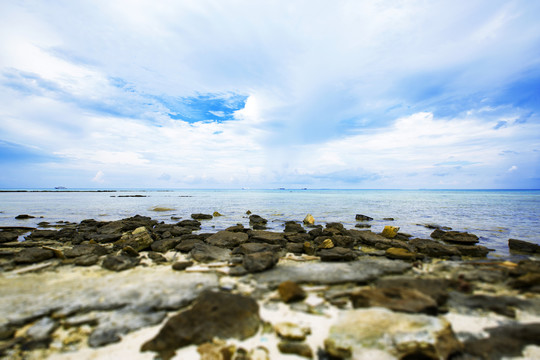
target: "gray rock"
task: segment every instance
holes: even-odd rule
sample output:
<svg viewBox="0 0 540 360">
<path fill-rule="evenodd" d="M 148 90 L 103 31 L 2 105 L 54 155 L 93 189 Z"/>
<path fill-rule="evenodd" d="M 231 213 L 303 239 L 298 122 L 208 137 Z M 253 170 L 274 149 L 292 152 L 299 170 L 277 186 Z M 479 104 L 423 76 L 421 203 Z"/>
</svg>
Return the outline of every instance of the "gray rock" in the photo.
<svg viewBox="0 0 540 360">
<path fill-rule="evenodd" d="M 265 251 L 263 252 L 257 252 L 245 255 L 243 259 L 243 266 L 249 273 L 253 273 L 260 272 L 267 270 L 275 266 L 279 259 L 279 256 L 276 256 L 273 252 L 269 251 Z"/>
<path fill-rule="evenodd" d="M 281 249 L 279 245 L 274 245 L 263 243 L 244 243 L 233 250 L 232 254 L 243 254 L 243 255 L 255 253 L 260 252 L 264 252 L 268 251 L 273 252 L 277 252 Z"/>
<path fill-rule="evenodd" d="M 51 250 L 35 247 L 37 248 L 27 248 L 20 251 L 14 258 L 15 263 L 20 264 L 24 264 L 40 262 L 46 260 L 50 259 L 54 257 L 54 252 Z"/>
<path fill-rule="evenodd" d="M 1 231 L 0 234 L 0 243 L 14 242 L 18 240 L 19 234 L 15 232 Z"/>
<path fill-rule="evenodd" d="M 48 317 L 44 317 L 36 322 L 27 330 L 25 335 L 26 339 L 25 344 L 23 344 L 23 349 L 31 349 L 44 348 L 48 347 L 51 340 L 51 336 L 54 331 L 58 326 L 58 323 L 54 320 Z"/>
<path fill-rule="evenodd" d="M 114 271 L 122 271 L 133 268 L 139 263 L 140 259 L 126 256 L 124 255 L 108 255 L 103 261 L 102 266 L 103 268 Z"/>
<path fill-rule="evenodd" d="M 84 255 L 79 257 L 75 259 L 74 264 L 80 266 L 91 266 L 97 264 L 99 260 L 99 256 L 98 255 L 94 255 L 90 254 L 92 255 Z"/>
<path fill-rule="evenodd" d="M 306 231 L 300 224 L 293 221 L 289 221 L 285 223 L 284 233 L 306 233 Z"/>
<path fill-rule="evenodd" d="M 462 256 L 479 257 L 486 257 L 488 253 L 492 250 L 484 246 L 478 245 L 454 245 Z"/>
<path fill-rule="evenodd" d="M 510 250 L 515 251 L 527 253 L 540 253 L 540 245 L 534 243 L 516 239 L 509 239 L 508 241 L 508 245 Z"/>
<path fill-rule="evenodd" d="M 238 246 L 248 241 L 248 235 L 242 232 L 223 231 L 219 231 L 206 239 L 206 242 L 211 245 L 226 248 L 233 248 Z"/>
<path fill-rule="evenodd" d="M 444 257 L 459 256 L 461 255 L 459 251 L 456 247 L 443 244 L 439 242 L 427 239 L 420 239 L 416 238 L 409 241 L 409 243 L 416 251 L 429 256 L 434 257 Z"/>
<path fill-rule="evenodd" d="M 261 217 L 261 216 L 254 214 L 255 215 L 250 215 L 249 218 L 250 225 L 254 226 L 257 225 L 264 227 L 267 224 L 268 220 Z"/>
<path fill-rule="evenodd" d="M 437 228 L 431 235 L 431 237 L 439 239 L 446 242 L 461 244 L 466 245 L 472 245 L 479 242 L 478 236 L 466 232 L 450 231 L 444 231 Z"/>
<path fill-rule="evenodd" d="M 278 348 L 281 353 L 286 354 L 295 354 L 307 358 L 311 359 L 313 357 L 313 353 L 311 347 L 307 344 L 303 342 L 291 341 L 280 341 L 278 344 Z"/>
<path fill-rule="evenodd" d="M 129 246 L 138 252 L 150 247 L 154 240 L 151 235 L 149 231 L 144 226 L 137 228 L 130 233 L 126 233 L 122 235 L 121 239 L 114 243 L 114 249 L 122 249 Z"/>
<path fill-rule="evenodd" d="M 285 238 L 283 233 L 279 233 L 262 230 L 254 230 L 249 232 L 250 241 L 255 242 L 261 242 L 276 245 L 284 246 L 288 242 Z"/>
<path fill-rule="evenodd" d="M 406 241 L 392 239 L 388 239 L 381 235 L 375 233 L 369 230 L 348 230 L 349 234 L 359 243 L 373 247 L 381 250 L 385 250 L 392 247 L 399 248 L 403 248 L 413 252 L 413 250 L 410 245 Z"/>
<path fill-rule="evenodd" d="M 337 246 L 329 249 L 322 249 L 317 252 L 317 254 L 321 259 L 321 261 L 328 262 L 351 261 L 355 260 L 357 258 L 357 254 L 353 250 Z"/>
<path fill-rule="evenodd" d="M 395 274 L 399 274 L 404 272 L 412 267 L 410 263 L 405 262 L 398 260 L 390 260 L 383 258 L 372 258 L 366 257 L 354 262 L 344 263 L 313 263 L 281 262 L 274 268 L 254 276 L 258 282 L 267 283 L 274 287 L 287 280 L 293 281 L 299 283 L 330 284 L 335 284 L 349 282 L 366 283 L 374 280 L 383 275 Z"/>
<path fill-rule="evenodd" d="M 204 244 L 196 244 L 193 248 L 190 253 L 192 258 L 200 262 L 226 261 L 230 259 L 231 251 L 227 249 L 222 248 L 215 246 Z"/>
<path fill-rule="evenodd" d="M 426 278 L 420 278 L 403 275 L 398 275 L 396 276 L 391 276 L 378 279 L 376 283 L 377 288 L 403 287 L 416 290 L 423 294 L 428 295 L 436 301 L 439 306 L 445 304 L 448 298 L 448 291 L 451 285 L 450 279 L 432 277 Z"/>
<path fill-rule="evenodd" d="M 96 244 L 82 244 L 80 245 L 76 245 L 71 248 L 64 251 L 64 256 L 68 258 L 73 258 L 81 256 L 90 255 L 94 255 L 101 256 L 110 253 L 110 250 L 100 245 Z"/>
<path fill-rule="evenodd" d="M 204 241 L 198 238 L 192 238 L 188 239 L 185 239 L 180 242 L 174 249 L 183 253 L 187 253 L 191 251 L 197 244 L 204 245 Z"/>
<path fill-rule="evenodd" d="M 164 253 L 174 248 L 179 244 L 181 240 L 178 238 L 169 238 L 167 239 L 159 240 L 152 243 L 150 248 L 154 251 Z"/>
<path fill-rule="evenodd" d="M 448 305 L 453 308 L 464 309 L 477 309 L 487 311 L 492 311 L 498 314 L 513 318 L 515 318 L 515 309 L 519 309 L 533 312 L 539 314 L 540 312 L 540 301 L 537 299 L 526 300 L 511 296 L 470 295 L 452 291 L 450 294 Z"/>
</svg>

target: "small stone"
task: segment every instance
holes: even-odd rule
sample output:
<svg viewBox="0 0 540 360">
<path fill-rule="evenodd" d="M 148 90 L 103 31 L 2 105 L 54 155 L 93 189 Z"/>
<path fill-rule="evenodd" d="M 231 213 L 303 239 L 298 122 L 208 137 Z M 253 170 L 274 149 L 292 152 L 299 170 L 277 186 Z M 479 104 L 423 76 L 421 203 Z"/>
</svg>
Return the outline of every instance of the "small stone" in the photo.
<svg viewBox="0 0 540 360">
<path fill-rule="evenodd" d="M 318 249 L 330 249 L 334 247 L 334 244 L 332 240 L 330 239 L 325 239 L 318 247 Z"/>
<path fill-rule="evenodd" d="M 23 220 L 35 218 L 35 216 L 33 216 L 26 214 L 20 214 L 15 217 L 15 219 L 19 220 Z"/>
<path fill-rule="evenodd" d="M 294 282 L 290 281 L 285 281 L 278 286 L 278 290 L 280 297 L 283 302 L 288 303 L 299 301 L 301 301 L 305 299 L 307 295 L 301 286 Z"/>
<path fill-rule="evenodd" d="M 355 218 L 358 221 L 371 221 L 374 219 L 370 217 L 365 215 L 359 214 L 357 214 Z"/>
<path fill-rule="evenodd" d="M 213 216 L 209 214 L 194 213 L 196 214 L 191 214 L 191 217 L 196 220 L 209 220 L 213 218 Z"/>
<path fill-rule="evenodd" d="M 282 354 L 295 354 L 304 357 L 309 358 L 313 358 L 313 353 L 311 348 L 308 344 L 301 342 L 282 341 L 278 343 L 278 348 Z"/>
<path fill-rule="evenodd" d="M 155 252 L 152 251 L 147 253 L 148 258 L 151 259 L 154 263 L 158 264 L 160 263 L 164 263 L 168 261 L 162 254 Z"/>
<path fill-rule="evenodd" d="M 270 360 L 269 352 L 266 348 L 262 346 L 258 346 L 258 347 L 250 351 L 249 358 L 251 360 Z"/>
<path fill-rule="evenodd" d="M 193 266 L 193 261 L 177 261 L 179 262 L 176 262 L 172 265 L 172 269 L 178 271 L 182 271 L 191 266 Z"/>
<path fill-rule="evenodd" d="M 383 218 L 383 220 L 388 221 L 394 221 L 395 219 L 391 217 L 385 217 L 387 218 Z"/>
<path fill-rule="evenodd" d="M 311 330 L 308 328 L 303 328 L 294 323 L 288 322 L 282 322 L 274 325 L 274 329 L 278 336 L 286 340 L 297 341 L 303 341 L 307 338 L 305 337 L 311 333 Z"/>
<path fill-rule="evenodd" d="M 223 216 L 222 214 L 217 211 L 213 212 L 212 216 L 214 217 L 218 217 Z"/>
<path fill-rule="evenodd" d="M 264 271 L 273 267 L 278 263 L 279 257 L 274 255 L 274 253 L 270 251 L 266 251 L 264 252 L 260 252 L 244 255 L 243 262 L 243 267 L 250 273 L 252 273 Z"/>
<path fill-rule="evenodd" d="M 202 344 L 197 349 L 197 351 L 200 355 L 200 360 L 231 360 L 235 351 L 235 345 L 227 345 L 224 341 L 217 339 L 213 339 L 215 341 Z"/>
<path fill-rule="evenodd" d="M 304 224 L 310 226 L 310 225 L 314 225 L 315 220 L 313 216 L 311 214 L 307 214 L 303 221 Z"/>
<path fill-rule="evenodd" d="M 386 225 L 388 226 L 385 226 L 381 234 L 383 236 L 386 238 L 391 239 L 395 238 L 400 228 L 398 227 L 392 226 Z"/>
</svg>

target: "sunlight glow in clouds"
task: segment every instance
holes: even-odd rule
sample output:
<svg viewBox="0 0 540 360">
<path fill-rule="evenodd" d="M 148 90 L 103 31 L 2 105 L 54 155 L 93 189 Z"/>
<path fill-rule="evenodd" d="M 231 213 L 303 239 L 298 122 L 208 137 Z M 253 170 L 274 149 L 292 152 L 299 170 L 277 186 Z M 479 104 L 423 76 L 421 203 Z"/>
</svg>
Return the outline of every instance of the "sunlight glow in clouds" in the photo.
<svg viewBox="0 0 540 360">
<path fill-rule="evenodd" d="M 241 0 L 159 1 L 81 1 L 10 1 L 1 2 L 0 8 L 0 188 L 68 186 L 72 187 L 241 188 L 305 187 L 320 188 L 540 188 L 540 24 L 534 16 L 540 12 L 540 3 L 523 0 L 458 3 L 451 1 L 282 1 L 264 2 Z"/>
</svg>

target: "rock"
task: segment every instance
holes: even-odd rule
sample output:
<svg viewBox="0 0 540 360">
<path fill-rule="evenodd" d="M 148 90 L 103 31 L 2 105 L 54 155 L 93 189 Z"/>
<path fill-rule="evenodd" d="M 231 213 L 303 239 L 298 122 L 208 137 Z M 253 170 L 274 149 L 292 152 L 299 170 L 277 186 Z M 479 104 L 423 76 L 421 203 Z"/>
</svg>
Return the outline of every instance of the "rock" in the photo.
<svg viewBox="0 0 540 360">
<path fill-rule="evenodd" d="M 227 345 L 224 341 L 217 339 L 213 339 L 215 341 L 202 344 L 197 349 L 197 351 L 200 355 L 200 360 L 231 360 L 235 352 L 235 345 Z"/>
<path fill-rule="evenodd" d="M 179 261 L 174 263 L 173 262 L 172 268 L 173 270 L 180 271 L 184 270 L 189 267 L 194 265 L 192 264 L 195 264 L 191 261 Z"/>
<path fill-rule="evenodd" d="M 59 231 L 55 230 L 34 230 L 31 234 L 26 237 L 27 240 L 36 240 L 38 241 L 46 239 L 54 239 L 58 238 Z"/>
<path fill-rule="evenodd" d="M 446 242 L 461 244 L 466 245 L 470 245 L 475 244 L 479 242 L 478 236 L 466 232 L 450 231 L 445 231 L 438 229 L 431 233 L 431 237 L 439 239 Z"/>
<path fill-rule="evenodd" d="M 68 258 L 73 258 L 82 256 L 95 255 L 99 256 L 106 255 L 111 251 L 107 248 L 97 244 L 82 244 L 73 246 L 71 249 L 66 249 L 64 252 L 64 256 Z"/>
<path fill-rule="evenodd" d="M 409 241 L 409 245 L 410 245 L 416 249 L 416 251 L 431 257 L 444 257 L 459 256 L 461 255 L 459 251 L 456 247 L 452 246 L 445 245 L 433 240 L 425 239 L 420 239 L 416 238 Z"/>
<path fill-rule="evenodd" d="M 437 304 L 434 299 L 416 290 L 402 287 L 388 287 L 386 288 L 366 289 L 355 292 L 351 296 L 351 300 L 354 308 L 377 307 L 384 307 L 394 311 L 413 313 L 425 313 L 431 315 L 437 314 Z"/>
<path fill-rule="evenodd" d="M 287 233 L 286 232 L 285 237 L 288 241 L 288 242 L 299 243 L 303 243 L 306 241 L 311 241 L 312 239 L 311 235 L 310 235 L 307 233 Z"/>
<path fill-rule="evenodd" d="M 223 216 L 222 214 L 217 211 L 214 211 L 212 215 L 214 217 L 218 217 Z"/>
<path fill-rule="evenodd" d="M 365 215 L 360 214 L 356 214 L 355 220 L 356 219 L 358 221 L 371 221 L 374 219 L 370 217 Z"/>
<path fill-rule="evenodd" d="M 269 352 L 266 348 L 262 346 L 259 346 L 249 352 L 249 360 L 270 360 Z"/>
<path fill-rule="evenodd" d="M 367 283 L 385 275 L 396 274 L 400 274 L 413 267 L 410 263 L 399 260 L 391 260 L 383 258 L 368 258 L 366 257 L 354 262 L 342 263 L 327 263 L 323 262 L 319 263 L 315 262 L 306 263 L 298 262 L 281 262 L 274 268 L 254 276 L 255 280 L 260 283 L 267 283 L 270 287 L 278 285 L 287 280 L 299 283 L 328 284 L 336 284 L 349 282 L 362 283 Z"/>
<path fill-rule="evenodd" d="M 508 242 L 508 246 L 511 251 L 516 251 L 526 253 L 540 253 L 540 245 L 533 243 L 521 240 L 513 239 L 509 239 Z"/>
<path fill-rule="evenodd" d="M 329 334 L 324 343 L 326 351 L 331 355 L 339 358 L 370 359 L 378 358 L 383 359 L 447 359 L 452 355 L 461 352 L 461 345 L 454 335 L 448 322 L 443 319 L 425 315 L 416 315 L 401 313 L 396 313 L 386 309 L 373 308 L 342 311 L 335 325 L 330 328 Z"/>
<path fill-rule="evenodd" d="M 16 242 L 18 240 L 19 234 L 15 232 L 1 231 L 0 234 L 0 243 Z"/>
<path fill-rule="evenodd" d="M 52 339 L 51 340 L 51 336 L 54 331 L 58 326 L 58 323 L 52 319 L 48 317 L 44 317 L 36 322 L 31 327 L 27 329 L 25 336 L 26 340 L 22 347 L 23 349 L 27 350 L 31 350 L 39 348 L 47 348 Z"/>
<path fill-rule="evenodd" d="M 26 248 L 17 253 L 14 258 L 14 262 L 18 264 L 26 264 L 39 262 L 50 259 L 54 257 L 54 252 L 50 250 L 45 249 L 35 247 L 37 248 Z"/>
<path fill-rule="evenodd" d="M 286 354 L 295 354 L 304 357 L 309 358 L 313 358 L 313 353 L 311 348 L 308 344 L 301 342 L 286 341 L 282 341 L 278 343 L 278 348 L 281 353 Z"/>
<path fill-rule="evenodd" d="M 478 339 L 472 338 L 464 341 L 464 353 L 474 356 L 481 359 L 521 358 L 523 356 L 522 352 L 525 347 L 529 345 L 540 346 L 540 323 L 532 323 L 528 324 L 509 324 L 498 327 L 484 329 L 490 336 Z"/>
<path fill-rule="evenodd" d="M 275 266 L 280 258 L 270 251 L 266 251 L 264 252 L 258 252 L 244 255 L 243 262 L 243 266 L 249 273 L 253 273 L 260 272 L 267 270 Z"/>
<path fill-rule="evenodd" d="M 385 253 L 386 257 L 390 259 L 397 259 L 409 261 L 413 261 L 419 258 L 423 258 L 424 257 L 420 254 L 414 253 L 402 248 L 388 248 Z"/>
<path fill-rule="evenodd" d="M 193 344 L 200 344 L 211 341 L 215 337 L 224 339 L 229 338 L 235 338 L 243 340 L 256 334 L 260 325 L 259 308 L 257 302 L 250 297 L 223 292 L 204 291 L 195 301 L 192 307 L 169 319 L 159 332 L 157 336 L 143 344 L 141 351 L 153 351 L 159 353 L 162 358 L 168 358 L 172 356 L 176 349 Z"/>
<path fill-rule="evenodd" d="M 313 216 L 311 214 L 307 214 L 305 218 L 303 219 L 303 223 L 308 226 L 314 225 L 315 220 Z"/>
<path fill-rule="evenodd" d="M 264 228 L 267 223 L 267 220 L 258 215 L 250 215 L 249 217 L 249 221 L 251 226 L 256 226 L 256 225 L 261 227 Z"/>
<path fill-rule="evenodd" d="M 157 264 L 168 262 L 167 258 L 165 258 L 161 253 L 151 251 L 147 253 L 147 257 Z"/>
<path fill-rule="evenodd" d="M 121 239 L 114 243 L 114 249 L 120 249 L 124 248 L 128 245 L 138 252 L 149 248 L 154 241 L 149 231 L 144 226 L 135 229 L 130 233 L 126 233 L 122 235 Z"/>
<path fill-rule="evenodd" d="M 317 252 L 317 255 L 322 259 L 320 260 L 324 262 L 347 261 L 352 261 L 357 258 L 357 254 L 353 250 L 341 247 L 335 247 L 330 249 L 322 249 Z"/>
<path fill-rule="evenodd" d="M 20 214 L 15 217 L 15 219 L 19 220 L 23 220 L 35 218 L 35 216 L 33 216 L 26 214 Z"/>
<path fill-rule="evenodd" d="M 103 261 L 102 266 L 103 268 L 114 271 L 121 271 L 129 269 L 134 267 L 139 264 L 140 259 L 126 256 L 122 255 L 107 255 Z"/>
<path fill-rule="evenodd" d="M 140 256 L 139 252 L 134 249 L 130 246 L 128 245 L 123 248 L 118 255 L 125 256 L 133 258 L 137 258 Z"/>
<path fill-rule="evenodd" d="M 301 243 L 288 243 L 286 246 L 285 251 L 288 253 L 300 254 L 304 252 L 304 245 Z"/>
<path fill-rule="evenodd" d="M 355 230 L 349 230 L 350 235 L 359 243 L 374 247 L 377 249 L 385 250 L 392 247 L 403 248 L 412 251 L 413 249 L 407 242 L 399 240 L 393 239 L 388 239 L 384 237 L 369 230 L 361 230 L 363 231 Z"/>
<path fill-rule="evenodd" d="M 434 299 L 437 303 L 440 306 L 445 304 L 448 298 L 448 290 L 451 284 L 450 280 L 443 278 L 430 277 L 428 278 L 421 278 L 402 275 L 391 276 L 378 279 L 376 283 L 377 288 L 384 288 L 403 287 L 409 289 L 413 289 Z"/>
<path fill-rule="evenodd" d="M 211 236 L 205 241 L 209 244 L 215 246 L 226 248 L 233 248 L 238 246 L 248 241 L 249 237 L 248 235 L 242 232 L 223 231 L 219 231 Z"/>
<path fill-rule="evenodd" d="M 305 229 L 299 224 L 293 221 L 289 221 L 285 223 L 284 233 L 306 233 Z"/>
<path fill-rule="evenodd" d="M 307 241 L 303 243 L 303 252 L 308 255 L 314 255 L 316 251 L 316 249 L 311 242 Z"/>
<path fill-rule="evenodd" d="M 508 282 L 508 285 L 514 289 L 527 290 L 531 288 L 536 288 L 540 287 L 540 273 L 528 273 Z"/>
<path fill-rule="evenodd" d="M 359 223 L 354 225 L 356 226 L 354 227 L 359 228 L 371 228 L 372 225 L 370 224 L 365 224 Z"/>
<path fill-rule="evenodd" d="M 286 340 L 295 341 L 303 341 L 307 338 L 305 337 L 311 333 L 311 330 L 308 328 L 303 328 L 296 324 L 289 322 L 281 322 L 274 325 L 274 329 L 278 336 Z"/>
<path fill-rule="evenodd" d="M 486 257 L 488 253 L 492 250 L 480 245 L 455 245 L 455 247 L 459 252 L 462 256 L 477 257 Z"/>
<path fill-rule="evenodd" d="M 200 262 L 226 261 L 230 259 L 231 251 L 223 248 L 211 245 L 203 244 L 196 244 L 193 248 L 190 253 L 193 259 Z"/>
<path fill-rule="evenodd" d="M 204 245 L 205 243 L 204 241 L 198 238 L 190 238 L 192 239 L 188 239 L 182 240 L 175 248 L 175 249 L 183 253 L 187 253 L 191 251 L 196 245 Z"/>
<path fill-rule="evenodd" d="M 76 258 L 74 262 L 75 265 L 82 266 L 91 266 L 97 264 L 99 260 L 99 255 L 90 254 L 88 255 L 84 255 Z"/>
<path fill-rule="evenodd" d="M 181 240 L 178 238 L 169 238 L 167 239 L 159 240 L 152 243 L 151 246 L 152 251 L 164 253 L 174 248 L 179 244 Z"/>
<path fill-rule="evenodd" d="M 515 309 L 527 310 L 535 313 L 540 307 L 540 302 L 533 300 L 525 300 L 512 296 L 473 295 L 463 294 L 455 291 L 450 293 L 448 305 L 456 309 L 480 309 L 486 311 L 491 311 L 504 316 L 515 318 Z"/>
<path fill-rule="evenodd" d="M 255 242 L 261 242 L 275 245 L 279 245 L 283 246 L 288 242 L 285 238 L 283 233 L 272 232 L 268 231 L 260 230 L 254 230 L 249 232 L 250 241 Z"/>
<path fill-rule="evenodd" d="M 291 281 L 285 281 L 278 285 L 278 290 L 281 300 L 286 303 L 301 301 L 305 299 L 307 295 L 301 286 L 295 282 Z"/>
<path fill-rule="evenodd" d="M 200 229 L 201 225 L 202 224 L 198 221 L 193 219 L 193 220 L 186 219 L 179 222 L 176 225 L 180 227 L 196 229 Z"/>
<path fill-rule="evenodd" d="M 196 214 L 191 214 L 192 219 L 199 220 L 209 220 L 213 218 L 213 216 L 209 214 L 195 213 Z"/>
<path fill-rule="evenodd" d="M 386 238 L 391 239 L 395 238 L 400 228 L 398 227 L 392 226 L 386 225 L 388 226 L 385 226 L 381 234 L 382 236 Z"/>
<path fill-rule="evenodd" d="M 233 226 L 231 226 L 225 229 L 226 231 L 237 232 L 245 232 L 247 229 L 240 223 Z"/>
<path fill-rule="evenodd" d="M 273 245 L 265 243 L 243 243 L 232 251 L 232 254 L 240 254 L 244 255 L 249 254 L 260 252 L 266 252 L 268 251 L 276 253 L 280 250 L 280 245 Z"/>
<path fill-rule="evenodd" d="M 395 219 L 391 217 L 385 217 L 387 218 L 383 218 L 383 220 L 388 221 L 394 221 Z"/>
<path fill-rule="evenodd" d="M 334 247 L 334 244 L 331 239 L 325 239 L 318 245 L 318 249 L 330 249 Z"/>
</svg>

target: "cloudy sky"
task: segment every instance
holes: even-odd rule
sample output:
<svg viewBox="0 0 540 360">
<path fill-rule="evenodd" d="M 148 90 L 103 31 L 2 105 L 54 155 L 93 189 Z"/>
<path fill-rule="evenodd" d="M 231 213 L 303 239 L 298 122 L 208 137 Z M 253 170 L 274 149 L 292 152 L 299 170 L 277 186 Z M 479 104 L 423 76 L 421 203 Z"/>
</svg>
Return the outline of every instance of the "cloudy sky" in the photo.
<svg viewBox="0 0 540 360">
<path fill-rule="evenodd" d="M 139 0 L 45 1 L 1 0 L 0 5 L 0 188 L 27 188 L 63 186 L 75 188 L 278 188 L 540 188 L 540 1 L 499 0 L 445 1 L 421 0 L 342 1 L 296 0 L 185 0 L 169 1 Z"/>
</svg>

